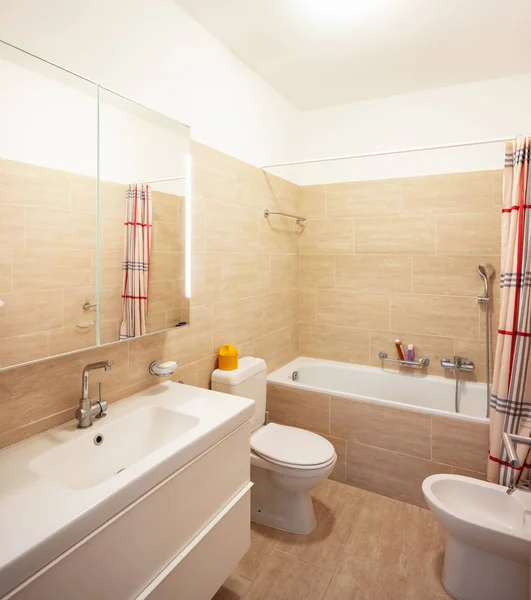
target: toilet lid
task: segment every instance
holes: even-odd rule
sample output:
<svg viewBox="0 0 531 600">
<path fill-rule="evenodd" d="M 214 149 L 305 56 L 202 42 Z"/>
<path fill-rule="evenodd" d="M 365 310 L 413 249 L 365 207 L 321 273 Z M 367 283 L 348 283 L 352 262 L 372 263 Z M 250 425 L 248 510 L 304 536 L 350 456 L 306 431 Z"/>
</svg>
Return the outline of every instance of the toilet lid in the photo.
<svg viewBox="0 0 531 600">
<path fill-rule="evenodd" d="M 276 462 L 288 465 L 315 466 L 330 462 L 335 456 L 334 446 L 327 440 L 321 436 L 303 429 L 271 423 L 260 429 L 251 436 L 251 447 L 258 455 Z"/>
</svg>

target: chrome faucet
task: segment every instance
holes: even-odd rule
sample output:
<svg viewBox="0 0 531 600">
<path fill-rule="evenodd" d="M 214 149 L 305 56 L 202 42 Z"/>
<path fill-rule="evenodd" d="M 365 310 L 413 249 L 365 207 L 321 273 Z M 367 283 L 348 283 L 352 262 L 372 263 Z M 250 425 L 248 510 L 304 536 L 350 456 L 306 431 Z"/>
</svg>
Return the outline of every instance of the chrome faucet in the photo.
<svg viewBox="0 0 531 600">
<path fill-rule="evenodd" d="M 99 401 L 92 403 L 89 397 L 89 373 L 94 370 L 99 369 L 104 369 L 108 372 L 112 366 L 112 361 L 102 361 L 89 364 L 83 369 L 82 378 L 82 392 L 78 409 L 76 411 L 75 416 L 78 421 L 78 428 L 87 428 L 92 426 L 92 417 L 100 418 L 104 417 L 107 409 L 107 404 L 103 398 L 102 387 L 102 383 L 99 384 Z"/>
<path fill-rule="evenodd" d="M 454 356 L 453 362 L 446 358 L 442 358 L 440 362 L 441 366 L 448 369 L 454 369 L 457 371 L 461 370 L 466 371 L 474 371 L 475 367 L 474 363 L 470 360 L 459 356 Z"/>
<path fill-rule="evenodd" d="M 502 435 L 503 443 L 507 452 L 510 466 L 516 469 L 519 465 L 519 461 L 514 443 L 520 443 L 531 447 L 531 438 L 505 432 Z M 510 483 L 507 490 L 507 494 L 511 494 L 518 489 L 522 491 L 531 492 L 531 484 L 529 479 L 526 481 L 521 482 L 518 479 L 516 484 Z"/>
</svg>

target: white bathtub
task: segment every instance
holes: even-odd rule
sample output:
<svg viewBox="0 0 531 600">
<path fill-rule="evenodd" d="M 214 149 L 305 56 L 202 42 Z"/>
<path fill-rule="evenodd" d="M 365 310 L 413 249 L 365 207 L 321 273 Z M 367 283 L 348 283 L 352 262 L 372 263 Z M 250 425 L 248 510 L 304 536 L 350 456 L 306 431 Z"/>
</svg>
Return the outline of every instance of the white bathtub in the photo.
<svg viewBox="0 0 531 600">
<path fill-rule="evenodd" d="M 487 402 L 486 393 L 486 384 L 460 380 L 459 414 L 455 413 L 455 380 L 425 374 L 420 370 L 401 372 L 392 370 L 310 358 L 300 357 L 268 375 L 268 382 L 280 385 L 302 389 L 410 410 L 476 422 L 487 422 L 486 413 Z M 298 381 L 293 380 L 294 371 L 298 372 Z"/>
</svg>

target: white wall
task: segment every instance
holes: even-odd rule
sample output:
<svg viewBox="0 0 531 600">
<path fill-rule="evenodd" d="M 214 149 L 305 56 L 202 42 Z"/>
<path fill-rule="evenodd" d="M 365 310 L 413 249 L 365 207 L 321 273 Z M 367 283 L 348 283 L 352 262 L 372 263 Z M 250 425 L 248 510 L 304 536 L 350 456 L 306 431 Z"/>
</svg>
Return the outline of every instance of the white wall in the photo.
<svg viewBox="0 0 531 600">
<path fill-rule="evenodd" d="M 416 146 L 424 146 L 480 139 L 512 136 L 521 133 L 531 135 L 531 74 L 504 78 L 401 95 L 301 113 L 297 159 L 353 154 Z M 301 185 L 339 181 L 360 180 L 503 168 L 504 144 L 450 150 L 426 152 L 404 155 L 318 164 L 298 168 L 294 179 Z M 274 172 L 282 176 L 291 169 L 275 169 Z"/>
<path fill-rule="evenodd" d="M 191 126 L 194 139 L 255 165 L 291 158 L 295 123 L 298 113 L 291 105 L 171 0 L 91 0 L 87 2 L 74 2 L 70 0 L 0 0 L 0 38 L 22 47 L 83 75 Z"/>
</svg>

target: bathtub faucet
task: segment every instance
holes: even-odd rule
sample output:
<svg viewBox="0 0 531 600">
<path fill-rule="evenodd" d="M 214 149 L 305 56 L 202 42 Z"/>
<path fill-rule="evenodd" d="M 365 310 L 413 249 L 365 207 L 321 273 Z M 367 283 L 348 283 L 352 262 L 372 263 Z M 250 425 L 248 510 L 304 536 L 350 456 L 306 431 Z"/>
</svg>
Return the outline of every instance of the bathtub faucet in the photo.
<svg viewBox="0 0 531 600">
<path fill-rule="evenodd" d="M 504 432 L 502 436 L 503 443 L 507 452 L 509 460 L 509 464 L 514 468 L 519 468 L 519 460 L 516 451 L 515 443 L 516 444 L 520 443 L 531 447 L 531 438 L 508 433 Z M 516 484 L 510 483 L 507 490 L 507 494 L 511 494 L 518 489 L 522 491 L 531 492 L 531 487 L 530 480 L 528 479 L 524 481 L 518 480 Z"/>
<path fill-rule="evenodd" d="M 454 356 L 453 362 L 445 357 L 441 359 L 440 363 L 443 368 L 467 371 L 474 371 L 475 367 L 474 363 L 470 360 L 459 356 Z"/>
</svg>

